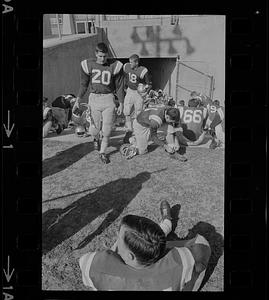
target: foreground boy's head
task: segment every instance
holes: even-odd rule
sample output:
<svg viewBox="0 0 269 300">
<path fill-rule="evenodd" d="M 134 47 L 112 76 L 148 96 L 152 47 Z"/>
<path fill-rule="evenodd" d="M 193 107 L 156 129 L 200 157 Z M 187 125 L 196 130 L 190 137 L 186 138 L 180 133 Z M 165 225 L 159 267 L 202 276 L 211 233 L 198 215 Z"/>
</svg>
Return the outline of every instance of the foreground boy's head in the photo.
<svg viewBox="0 0 269 300">
<path fill-rule="evenodd" d="M 166 242 L 166 238 L 164 233 L 160 226 L 154 222 L 147 218 L 133 215 L 126 215 L 122 220 L 117 243 L 118 253 L 127 265 L 129 265 L 135 268 L 143 268 L 151 265 L 155 263 L 163 254 L 165 250 Z"/>
</svg>

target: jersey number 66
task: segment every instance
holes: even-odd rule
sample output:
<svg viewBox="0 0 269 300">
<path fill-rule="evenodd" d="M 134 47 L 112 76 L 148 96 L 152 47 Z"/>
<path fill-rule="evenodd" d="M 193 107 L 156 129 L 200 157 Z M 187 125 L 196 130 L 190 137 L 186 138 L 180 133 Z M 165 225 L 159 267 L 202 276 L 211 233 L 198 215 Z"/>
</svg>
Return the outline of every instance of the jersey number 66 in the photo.
<svg viewBox="0 0 269 300">
<path fill-rule="evenodd" d="M 202 120 L 202 111 L 198 110 L 193 110 L 195 111 L 190 110 L 186 110 L 184 113 L 183 120 L 184 123 L 189 123 L 191 122 L 196 123 L 200 123 Z"/>
</svg>

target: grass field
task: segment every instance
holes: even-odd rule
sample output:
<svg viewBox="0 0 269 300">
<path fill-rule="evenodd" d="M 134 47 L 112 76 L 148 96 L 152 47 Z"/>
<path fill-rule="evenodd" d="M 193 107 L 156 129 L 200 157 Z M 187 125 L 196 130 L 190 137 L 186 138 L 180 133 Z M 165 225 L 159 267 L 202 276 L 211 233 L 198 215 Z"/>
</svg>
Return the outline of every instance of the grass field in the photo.
<svg viewBox="0 0 269 300">
<path fill-rule="evenodd" d="M 42 242 L 43 246 L 42 267 L 42 290 L 88 290 L 82 283 L 78 262 L 78 258 L 88 251 L 102 250 L 111 247 L 116 240 L 120 219 L 127 214 L 135 214 L 147 217 L 159 223 L 160 219 L 159 207 L 161 200 L 167 199 L 172 207 L 174 214 L 178 213 L 178 219 L 174 233 L 168 236 L 170 240 L 194 237 L 195 233 L 200 233 L 208 239 L 212 249 L 212 254 L 203 286 L 201 291 L 223 291 L 223 263 L 224 217 L 224 149 L 211 150 L 204 147 L 188 148 L 186 154 L 188 161 L 183 163 L 173 160 L 161 149 L 152 145 L 148 154 L 141 157 L 137 156 L 129 161 L 124 160 L 118 151 L 120 145 L 122 141 L 123 132 L 119 129 L 113 134 L 109 148 L 111 163 L 105 166 L 99 161 L 97 152 L 93 150 L 93 146 L 89 138 L 79 138 L 66 129 L 61 136 L 51 135 L 43 141 L 43 177 L 42 200 Z"/>
</svg>

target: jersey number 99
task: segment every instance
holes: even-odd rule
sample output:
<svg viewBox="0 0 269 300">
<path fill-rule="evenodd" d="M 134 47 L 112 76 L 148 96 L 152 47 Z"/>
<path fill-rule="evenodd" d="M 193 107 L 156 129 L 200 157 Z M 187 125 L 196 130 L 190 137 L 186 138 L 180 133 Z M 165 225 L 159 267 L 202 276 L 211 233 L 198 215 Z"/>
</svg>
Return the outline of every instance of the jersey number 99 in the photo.
<svg viewBox="0 0 269 300">
<path fill-rule="evenodd" d="M 183 121 L 185 123 L 192 123 L 190 122 L 197 123 L 201 123 L 202 119 L 202 111 L 198 110 L 187 110 L 184 112 Z"/>
<path fill-rule="evenodd" d="M 104 70 L 102 71 L 98 69 L 93 69 L 92 72 L 93 76 L 92 79 L 92 83 L 96 83 L 105 85 L 109 85 L 110 84 L 111 74 L 108 70 Z"/>
</svg>

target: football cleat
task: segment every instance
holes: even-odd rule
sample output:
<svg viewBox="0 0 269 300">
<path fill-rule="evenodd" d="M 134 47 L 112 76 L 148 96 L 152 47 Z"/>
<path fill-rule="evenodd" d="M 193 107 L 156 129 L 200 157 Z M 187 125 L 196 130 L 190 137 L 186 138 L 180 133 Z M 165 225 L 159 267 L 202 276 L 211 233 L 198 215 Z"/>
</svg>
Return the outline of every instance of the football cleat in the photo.
<svg viewBox="0 0 269 300">
<path fill-rule="evenodd" d="M 169 152 L 170 159 L 171 158 L 178 161 L 182 162 L 186 162 L 187 160 L 187 159 L 184 155 L 180 154 L 177 152 L 173 153 L 170 154 Z"/>
<path fill-rule="evenodd" d="M 129 144 L 123 144 L 120 148 L 120 152 L 123 157 L 127 159 L 131 159 L 132 158 L 138 153 L 138 149 L 133 145 Z"/>
<path fill-rule="evenodd" d="M 132 131 L 127 131 L 123 139 L 123 143 L 126 144 L 130 143 L 129 140 L 130 139 L 132 135 Z"/>
<path fill-rule="evenodd" d="M 172 220 L 171 211 L 170 205 L 169 205 L 168 201 L 164 200 L 162 202 L 161 200 L 160 209 L 162 220 L 163 220 L 167 219 Z"/>
<path fill-rule="evenodd" d="M 218 144 L 216 140 L 214 139 L 213 138 L 209 146 L 210 149 L 214 149 L 218 147 Z"/>
<path fill-rule="evenodd" d="M 75 131 L 76 136 L 81 137 L 83 137 L 86 131 L 85 130 L 84 126 L 82 126 L 78 125 L 80 126 L 76 126 Z"/>
<path fill-rule="evenodd" d="M 101 153 L 99 154 L 100 160 L 103 162 L 101 163 L 108 164 L 110 161 L 108 157 L 105 153 Z"/>
<path fill-rule="evenodd" d="M 61 132 L 65 129 L 61 126 L 63 125 L 58 124 L 58 126 L 56 130 L 56 132 L 58 135 L 62 133 Z"/>
</svg>

